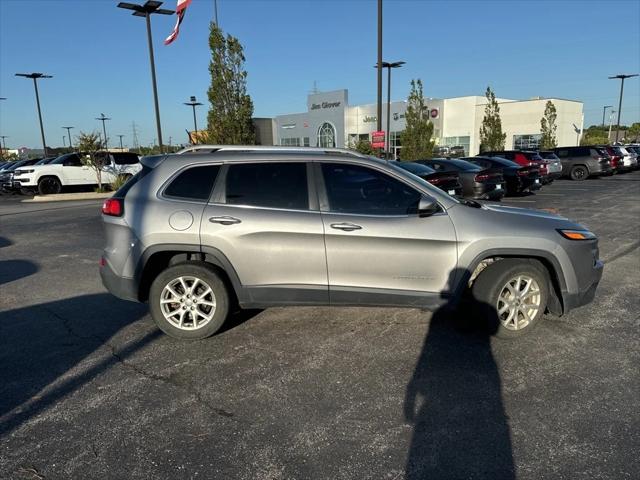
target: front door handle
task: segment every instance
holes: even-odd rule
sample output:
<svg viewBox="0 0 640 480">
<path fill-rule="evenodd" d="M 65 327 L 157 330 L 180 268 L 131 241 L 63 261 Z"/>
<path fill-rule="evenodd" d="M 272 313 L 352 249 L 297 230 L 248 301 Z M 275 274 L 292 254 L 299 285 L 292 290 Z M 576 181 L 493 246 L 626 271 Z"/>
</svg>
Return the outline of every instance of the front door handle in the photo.
<svg viewBox="0 0 640 480">
<path fill-rule="evenodd" d="M 361 229 L 363 228 L 359 225 L 351 223 L 345 223 L 336 223 L 330 224 L 331 228 L 337 229 L 345 231 L 352 231 Z"/>
<path fill-rule="evenodd" d="M 219 216 L 217 217 L 210 217 L 209 220 L 212 223 L 216 223 L 224 225 L 229 225 L 241 223 L 241 220 L 237 218 L 229 216 Z"/>
</svg>

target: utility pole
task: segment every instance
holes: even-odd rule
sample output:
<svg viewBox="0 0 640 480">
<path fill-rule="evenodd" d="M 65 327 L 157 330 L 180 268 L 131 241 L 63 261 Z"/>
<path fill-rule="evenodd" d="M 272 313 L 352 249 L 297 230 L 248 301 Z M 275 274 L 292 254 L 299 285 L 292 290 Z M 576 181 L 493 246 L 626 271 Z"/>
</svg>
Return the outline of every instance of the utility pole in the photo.
<svg viewBox="0 0 640 480">
<path fill-rule="evenodd" d="M 158 98 L 156 77 L 151 28 L 151 23 L 150 19 L 152 14 L 172 15 L 175 11 L 171 10 L 158 8 L 164 3 L 162 1 L 149 0 L 143 5 L 139 5 L 126 2 L 121 2 L 116 6 L 134 11 L 133 16 L 144 17 L 146 21 L 147 35 L 150 63 L 156 122 L 157 133 L 159 142 L 160 152 L 163 153 L 163 146 Z"/>
<path fill-rule="evenodd" d="M 216 26 L 218 26 L 218 15 L 217 0 L 214 0 L 214 21 Z"/>
<path fill-rule="evenodd" d="M 53 76 L 35 72 L 28 74 L 21 73 L 17 73 L 14 75 L 26 78 L 30 78 L 33 80 L 36 98 L 37 108 L 39 120 L 42 141 L 44 154 L 45 158 L 47 155 L 47 150 L 44 131 L 41 110 L 40 104 L 39 95 L 37 84 L 37 80 L 43 78 L 51 78 Z"/>
<path fill-rule="evenodd" d="M 105 151 L 108 151 L 108 140 L 106 132 L 105 121 L 111 120 L 111 118 L 105 116 L 104 113 L 101 113 L 101 116 L 96 118 L 96 120 L 102 121 L 102 122 L 104 137 Z"/>
<path fill-rule="evenodd" d="M 630 74 L 632 75 L 624 74 L 621 74 L 613 76 L 607 78 L 612 79 L 621 79 L 621 85 L 620 92 L 618 113 L 617 120 L 617 126 L 615 138 L 615 143 L 617 143 L 619 134 L 620 126 L 620 119 L 621 115 L 622 103 L 624 84 L 624 80 L 628 78 L 637 77 L 639 74 Z"/>
<path fill-rule="evenodd" d="M 72 140 L 71 139 L 70 130 L 74 128 L 73 126 L 65 126 L 67 127 L 62 127 L 63 129 L 67 129 L 69 142 L 69 147 L 72 148 L 73 148 Z"/>
<path fill-rule="evenodd" d="M 120 142 L 120 148 L 122 152 L 123 150 L 123 144 L 122 139 L 125 135 L 120 134 L 116 136 L 120 137 L 119 138 Z"/>
<path fill-rule="evenodd" d="M 140 146 L 139 143 L 138 137 L 137 128 L 135 121 L 133 121 L 132 124 L 132 145 L 134 150 L 138 150 Z"/>
</svg>

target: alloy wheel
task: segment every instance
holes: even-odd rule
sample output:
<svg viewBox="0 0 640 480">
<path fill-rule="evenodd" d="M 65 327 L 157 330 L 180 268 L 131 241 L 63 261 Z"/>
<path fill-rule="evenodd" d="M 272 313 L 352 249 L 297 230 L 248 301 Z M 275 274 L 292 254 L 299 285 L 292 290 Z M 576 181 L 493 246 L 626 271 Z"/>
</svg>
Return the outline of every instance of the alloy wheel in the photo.
<svg viewBox="0 0 640 480">
<path fill-rule="evenodd" d="M 162 291 L 160 299 L 161 311 L 166 320 L 173 326 L 182 330 L 197 330 L 208 324 L 212 319 L 216 310 L 216 299 L 212 289 L 206 282 L 196 276 L 181 276 L 168 282 Z"/>
<path fill-rule="evenodd" d="M 506 329 L 515 331 L 527 327 L 536 317 L 541 307 L 541 302 L 542 298 L 539 284 L 535 279 L 527 275 L 518 275 L 507 282 L 500 291 L 496 305 L 497 314 L 500 322 Z"/>
</svg>

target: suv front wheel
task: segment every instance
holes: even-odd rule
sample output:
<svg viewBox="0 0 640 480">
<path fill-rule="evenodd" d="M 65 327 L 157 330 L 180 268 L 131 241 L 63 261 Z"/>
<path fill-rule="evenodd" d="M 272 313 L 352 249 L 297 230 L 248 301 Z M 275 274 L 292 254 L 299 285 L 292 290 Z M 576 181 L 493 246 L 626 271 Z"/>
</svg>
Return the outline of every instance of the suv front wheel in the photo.
<svg viewBox="0 0 640 480">
<path fill-rule="evenodd" d="M 202 339 L 213 335 L 223 325 L 229 310 L 229 296 L 224 283 L 213 269 L 200 262 L 185 262 L 167 268 L 156 277 L 151 286 L 149 294 L 149 304 L 152 317 L 159 328 L 165 333 L 175 338 L 190 340 Z"/>
<path fill-rule="evenodd" d="M 548 298 L 548 282 L 546 272 L 541 264 L 535 260 L 523 259 L 503 259 L 490 264 L 479 274 L 472 287 L 473 297 L 476 303 L 474 311 L 482 312 L 483 320 L 487 322 L 490 331 L 499 337 L 515 337 L 531 331 L 545 312 Z"/>
</svg>

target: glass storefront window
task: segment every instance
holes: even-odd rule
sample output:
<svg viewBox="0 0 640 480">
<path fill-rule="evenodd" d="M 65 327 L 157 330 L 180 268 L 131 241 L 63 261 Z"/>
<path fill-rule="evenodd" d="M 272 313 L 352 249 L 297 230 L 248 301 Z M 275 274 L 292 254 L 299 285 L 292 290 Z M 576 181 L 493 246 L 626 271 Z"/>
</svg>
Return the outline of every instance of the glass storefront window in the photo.
<svg viewBox="0 0 640 480">
<path fill-rule="evenodd" d="M 334 127 L 330 123 L 326 122 L 319 127 L 318 133 L 318 146 L 324 148 L 335 148 L 336 144 L 335 137 L 336 139 L 336 133 Z"/>
<path fill-rule="evenodd" d="M 513 135 L 513 148 L 517 150 L 529 150 L 533 149 L 535 150 L 539 149 L 541 137 L 541 134 L 533 134 L 529 135 Z"/>
</svg>

